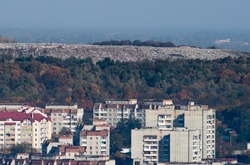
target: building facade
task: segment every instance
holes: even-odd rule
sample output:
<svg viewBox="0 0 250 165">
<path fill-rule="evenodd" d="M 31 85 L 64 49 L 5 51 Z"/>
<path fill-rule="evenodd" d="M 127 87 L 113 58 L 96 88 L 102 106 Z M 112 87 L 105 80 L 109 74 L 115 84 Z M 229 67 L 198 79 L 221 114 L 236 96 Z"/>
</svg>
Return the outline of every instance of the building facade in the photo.
<svg viewBox="0 0 250 165">
<path fill-rule="evenodd" d="M 31 144 L 33 149 L 34 148 L 39 150 L 43 147 L 41 145 L 43 141 L 51 138 L 51 119 L 46 115 L 40 112 L 38 113 L 33 112 L 31 113 L 26 113 L 25 111 L 21 112 L 15 111 L 3 111 L 1 112 L 0 113 L 0 149 L 5 149 L 10 147 L 13 145 L 23 143 L 27 143 Z"/>
<path fill-rule="evenodd" d="M 149 129 L 132 130 L 132 134 L 131 136 L 132 140 L 131 157 L 134 163 L 139 165 L 144 164 L 156 164 L 160 162 L 200 162 L 202 158 L 202 145 L 201 132 L 198 130 L 190 130 L 183 128 L 176 129 L 175 131 L 162 130 L 155 128 Z"/>
<path fill-rule="evenodd" d="M 95 103 L 93 110 L 93 119 L 101 119 L 107 121 L 107 123 L 108 125 L 116 127 L 117 123 L 122 119 L 127 119 L 130 117 L 136 118 L 138 115 L 138 107 L 137 100 L 135 99 L 131 99 L 127 100 L 106 100 L 106 102 L 104 103 Z"/>
<path fill-rule="evenodd" d="M 44 111 L 44 113 L 51 117 L 52 123 L 52 133 L 57 134 L 58 134 L 63 127 L 70 128 L 71 132 L 75 132 L 75 129 L 78 123 L 80 123 L 84 114 L 84 109 L 82 108 L 78 108 L 78 106 L 76 105 L 46 105 Z"/>
<path fill-rule="evenodd" d="M 153 133 L 157 138 L 158 143 L 159 141 L 158 137 L 164 132 L 169 132 L 170 147 L 169 156 L 168 160 L 164 154 L 162 159 L 161 157 L 161 152 L 157 152 L 157 161 L 155 161 L 155 157 L 153 157 L 155 162 L 173 161 L 180 162 L 192 162 L 203 159 L 211 159 L 215 158 L 215 109 L 210 109 L 205 105 L 195 105 L 194 102 L 189 102 L 188 105 L 174 105 L 171 100 L 146 100 L 140 107 L 140 108 L 144 114 L 144 119 L 142 120 L 144 123 L 144 128 L 142 132 L 148 131 Z M 189 137 L 191 132 L 200 132 L 196 135 L 200 141 L 198 146 L 193 146 L 192 137 Z M 132 146 L 132 159 L 137 159 L 138 154 L 133 155 L 136 149 L 145 147 L 142 145 L 138 146 L 136 141 Z M 180 145 L 182 145 L 182 143 L 189 144 L 188 150 L 177 150 L 175 148 Z M 140 152 L 140 162 L 145 159 L 144 152 Z M 175 138 L 171 137 L 175 137 L 179 138 L 181 137 L 185 138 L 176 143 L 175 142 Z M 202 148 L 201 152 L 197 151 L 190 150 L 198 147 Z M 132 141 L 138 140 L 138 136 L 133 134 Z M 191 156 L 192 157 L 184 158 L 180 157 L 182 154 Z M 181 136 L 179 129 L 183 131 Z M 136 132 L 141 132 L 138 130 L 133 130 Z M 194 156 L 194 152 L 198 155 Z M 185 154 L 183 152 L 185 151 Z"/>
<path fill-rule="evenodd" d="M 76 132 L 79 140 L 79 145 L 85 147 L 86 151 L 85 155 L 89 155 L 104 156 L 109 157 L 110 153 L 109 154 L 110 146 L 110 126 L 104 123 L 104 121 L 100 120 L 94 120 L 92 123 L 96 125 L 85 125 L 79 126 L 79 131 Z"/>
</svg>

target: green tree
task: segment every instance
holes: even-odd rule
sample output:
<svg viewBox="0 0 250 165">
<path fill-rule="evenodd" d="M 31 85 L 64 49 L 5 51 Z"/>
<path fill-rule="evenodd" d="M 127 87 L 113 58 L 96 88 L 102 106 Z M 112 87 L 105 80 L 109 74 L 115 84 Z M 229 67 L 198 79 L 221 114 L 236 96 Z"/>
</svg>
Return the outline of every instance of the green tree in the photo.
<svg viewBox="0 0 250 165">
<path fill-rule="evenodd" d="M 118 150 L 124 147 L 131 147 L 131 130 L 136 128 L 139 129 L 141 128 L 141 124 L 140 120 L 132 118 L 128 118 L 130 119 L 120 119 L 122 120 L 118 122 L 116 128 L 115 127 L 112 131 L 111 129 L 111 151 L 116 152 L 116 150 Z"/>
<path fill-rule="evenodd" d="M 15 153 L 13 154 L 20 153 L 35 153 L 40 152 L 36 149 L 32 148 L 32 145 L 28 143 L 19 143 L 21 144 L 12 145 L 9 150 L 10 152 L 11 153 Z"/>
<path fill-rule="evenodd" d="M 70 135 L 72 133 L 70 129 L 71 128 L 65 127 L 61 127 L 63 128 L 59 131 L 59 135 Z"/>
</svg>

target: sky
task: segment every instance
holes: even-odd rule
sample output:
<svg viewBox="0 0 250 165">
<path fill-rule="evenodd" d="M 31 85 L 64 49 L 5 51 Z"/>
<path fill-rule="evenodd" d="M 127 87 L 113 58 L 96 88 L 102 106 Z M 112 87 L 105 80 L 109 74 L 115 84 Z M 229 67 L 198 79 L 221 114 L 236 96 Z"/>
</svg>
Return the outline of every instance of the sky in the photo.
<svg viewBox="0 0 250 165">
<path fill-rule="evenodd" d="M 0 28 L 69 28 L 94 29 L 164 29 L 171 29 L 175 28 L 182 29 L 250 29 L 250 9 L 250 0 L 20 0 L 0 0 Z"/>
</svg>

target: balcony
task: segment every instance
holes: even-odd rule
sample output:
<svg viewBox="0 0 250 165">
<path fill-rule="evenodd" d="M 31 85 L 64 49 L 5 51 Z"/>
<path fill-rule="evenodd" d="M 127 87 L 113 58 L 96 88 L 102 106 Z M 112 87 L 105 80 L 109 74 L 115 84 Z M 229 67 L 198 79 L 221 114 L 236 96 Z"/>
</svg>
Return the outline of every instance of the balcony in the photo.
<svg viewBox="0 0 250 165">
<path fill-rule="evenodd" d="M 151 146 L 156 146 L 157 148 L 158 144 L 154 144 L 150 143 L 151 144 L 145 144 L 142 146 L 151 148 Z"/>
<path fill-rule="evenodd" d="M 148 154 L 143 154 L 144 157 L 148 157 L 157 156 L 157 152 L 156 154 L 150 154 L 152 153 Z"/>
<path fill-rule="evenodd" d="M 149 138 L 145 138 L 142 140 L 146 142 L 147 140 L 148 142 L 150 141 L 154 142 L 153 141 L 157 142 L 158 141 L 156 137 L 156 139 Z"/>
<path fill-rule="evenodd" d="M 145 147 L 144 146 L 143 151 L 156 151 L 157 153 L 158 149 L 158 148 Z"/>
<path fill-rule="evenodd" d="M 157 160 L 157 156 L 156 158 L 154 157 L 155 158 L 149 157 L 143 157 L 144 161 L 146 161 L 150 163 L 151 162 L 155 162 L 156 164 Z"/>
</svg>

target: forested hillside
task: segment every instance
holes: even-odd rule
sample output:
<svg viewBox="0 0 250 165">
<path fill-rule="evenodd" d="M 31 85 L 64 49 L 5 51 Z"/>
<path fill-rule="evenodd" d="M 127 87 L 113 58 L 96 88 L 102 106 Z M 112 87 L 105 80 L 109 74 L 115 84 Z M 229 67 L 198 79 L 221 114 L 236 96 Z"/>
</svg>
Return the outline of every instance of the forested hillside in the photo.
<svg viewBox="0 0 250 165">
<path fill-rule="evenodd" d="M 93 103 L 103 101 L 107 98 L 136 98 L 140 100 L 148 98 L 163 99 L 168 98 L 173 100 L 175 104 L 182 103 L 192 100 L 199 104 L 206 104 L 218 110 L 218 119 L 223 122 L 218 124 L 221 128 L 231 127 L 241 135 L 236 138 L 240 142 L 250 141 L 250 105 L 250 59 L 244 57 L 235 59 L 230 57 L 211 61 L 201 60 L 163 60 L 135 62 L 115 62 L 108 58 L 93 64 L 91 59 L 80 60 L 75 58 L 69 58 L 64 60 L 51 57 L 25 58 L 12 59 L 10 56 L 1 56 L 0 61 L 0 103 L 27 103 L 31 105 L 42 106 L 47 103 L 59 103 L 68 104 L 77 102 L 81 106 L 88 109 L 92 109 Z"/>
</svg>

